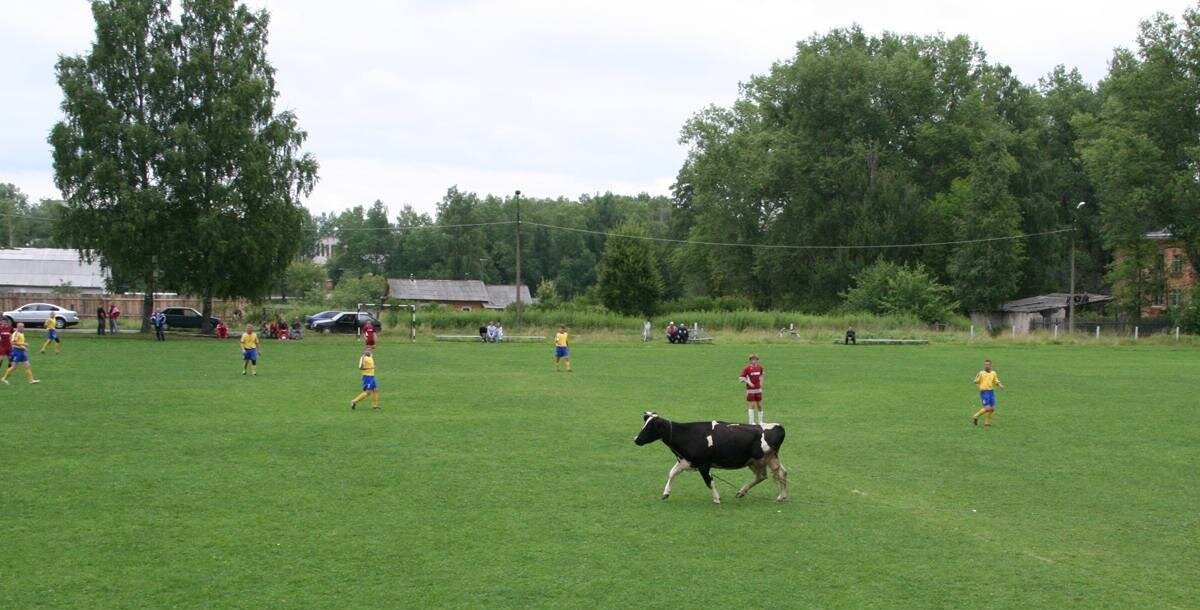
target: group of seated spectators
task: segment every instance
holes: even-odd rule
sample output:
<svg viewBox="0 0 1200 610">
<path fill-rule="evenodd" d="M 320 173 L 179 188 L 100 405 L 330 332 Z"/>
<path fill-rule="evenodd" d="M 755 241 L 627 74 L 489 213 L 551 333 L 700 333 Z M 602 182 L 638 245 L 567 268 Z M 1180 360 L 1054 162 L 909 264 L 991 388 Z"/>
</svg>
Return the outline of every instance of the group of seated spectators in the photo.
<svg viewBox="0 0 1200 610">
<path fill-rule="evenodd" d="M 303 338 L 303 327 L 299 319 L 294 320 L 290 326 L 281 317 L 263 326 L 260 332 L 261 337 L 283 340 L 299 340 Z"/>
<path fill-rule="evenodd" d="M 489 322 L 485 325 L 479 327 L 479 334 L 481 342 L 490 342 L 495 343 L 503 341 L 503 336 L 504 332 L 501 324 L 494 322 Z"/>
<path fill-rule="evenodd" d="M 667 331 L 667 338 L 670 343 L 687 343 L 689 338 L 689 330 L 686 324 L 682 324 L 678 326 L 672 321 L 668 324 Z"/>
</svg>

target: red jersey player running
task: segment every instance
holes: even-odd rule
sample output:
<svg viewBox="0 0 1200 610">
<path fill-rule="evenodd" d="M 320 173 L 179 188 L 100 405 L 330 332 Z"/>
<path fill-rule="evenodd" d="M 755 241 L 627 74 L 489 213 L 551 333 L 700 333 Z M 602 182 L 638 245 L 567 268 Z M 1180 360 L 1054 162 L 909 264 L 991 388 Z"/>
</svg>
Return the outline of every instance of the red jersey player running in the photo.
<svg viewBox="0 0 1200 610">
<path fill-rule="evenodd" d="M 8 368 L 4 361 L 11 358 L 12 344 L 11 338 L 12 338 L 13 329 L 8 323 L 6 319 L 0 321 L 0 369 Z"/>
<path fill-rule="evenodd" d="M 756 354 L 750 354 L 749 359 L 749 364 L 743 368 L 738 379 L 746 385 L 746 400 L 748 404 L 748 410 L 749 424 L 755 425 L 755 413 L 757 409 L 757 423 L 761 426 L 764 422 L 762 406 L 762 383 L 764 371 Z"/>
</svg>

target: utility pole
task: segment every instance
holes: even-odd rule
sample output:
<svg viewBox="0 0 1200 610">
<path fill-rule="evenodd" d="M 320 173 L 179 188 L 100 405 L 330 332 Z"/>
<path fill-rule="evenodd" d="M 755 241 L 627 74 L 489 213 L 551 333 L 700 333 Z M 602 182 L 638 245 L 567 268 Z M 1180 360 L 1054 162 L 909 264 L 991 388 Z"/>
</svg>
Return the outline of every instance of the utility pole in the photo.
<svg viewBox="0 0 1200 610">
<path fill-rule="evenodd" d="M 516 296 L 515 300 L 516 306 L 515 317 L 517 330 L 521 328 L 521 307 L 522 307 L 520 290 L 521 286 L 521 240 L 520 199 L 521 191 L 516 189 L 514 198 L 516 205 L 516 242 L 515 262 Z"/>
<path fill-rule="evenodd" d="M 1076 237 L 1078 212 L 1087 202 L 1080 201 L 1076 206 L 1072 213 L 1072 224 L 1070 254 L 1070 295 L 1068 305 L 1068 334 L 1073 333 L 1075 318 L 1074 314 L 1075 302 L 1075 284 L 1076 278 L 1075 255 L 1075 243 Z"/>
</svg>

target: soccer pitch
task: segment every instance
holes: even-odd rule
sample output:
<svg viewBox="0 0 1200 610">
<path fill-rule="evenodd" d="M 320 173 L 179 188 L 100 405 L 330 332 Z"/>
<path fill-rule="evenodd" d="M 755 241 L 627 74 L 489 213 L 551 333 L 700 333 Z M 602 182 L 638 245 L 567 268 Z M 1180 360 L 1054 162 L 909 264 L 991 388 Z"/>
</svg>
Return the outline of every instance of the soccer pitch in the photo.
<svg viewBox="0 0 1200 610">
<path fill-rule="evenodd" d="M 573 373 L 555 373 L 550 345 L 410 344 L 389 332 L 377 352 L 382 411 L 347 406 L 358 390 L 358 344 L 351 337 L 317 337 L 290 343 L 265 342 L 257 378 L 243 377 L 237 341 L 174 337 L 163 344 L 132 334 L 109 338 L 66 332 L 61 356 L 32 354 L 33 370 L 43 383 L 30 387 L 19 370 L 0 394 L 0 608 L 1101 608 L 1195 608 L 1200 571 L 1200 431 L 1193 421 L 1200 350 L 1169 347 L 996 345 L 862 346 L 756 344 L 687 345 L 572 342 Z M 670 500 L 658 499 L 674 456 L 661 444 L 633 446 L 646 409 L 677 421 L 746 419 L 738 373 L 752 350 L 763 358 L 766 417 L 787 427 L 781 459 L 790 471 L 789 502 L 777 503 L 771 479 L 739 501 L 730 485 L 718 480 L 724 504 L 714 505 L 696 472 L 680 474 Z M 991 430 L 969 424 L 978 400 L 970 379 L 988 357 L 1005 383 Z M 715 472 L 738 486 L 751 477 L 746 470 Z"/>
</svg>

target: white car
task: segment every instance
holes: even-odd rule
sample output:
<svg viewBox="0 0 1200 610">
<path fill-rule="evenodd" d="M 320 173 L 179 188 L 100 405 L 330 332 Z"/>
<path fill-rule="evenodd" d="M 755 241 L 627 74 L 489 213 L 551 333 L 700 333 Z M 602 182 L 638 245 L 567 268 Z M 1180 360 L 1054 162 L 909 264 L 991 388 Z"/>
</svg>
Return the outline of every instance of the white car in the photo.
<svg viewBox="0 0 1200 610">
<path fill-rule="evenodd" d="M 10 311 L 3 312 L 3 317 L 13 326 L 20 321 L 27 325 L 25 326 L 43 328 L 48 318 L 53 317 L 56 321 L 56 328 L 63 328 L 79 324 L 77 312 L 60 307 L 56 305 L 44 303 L 31 303 Z"/>
</svg>

